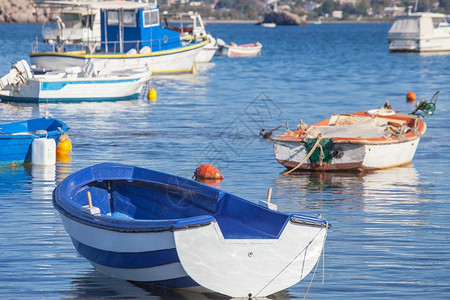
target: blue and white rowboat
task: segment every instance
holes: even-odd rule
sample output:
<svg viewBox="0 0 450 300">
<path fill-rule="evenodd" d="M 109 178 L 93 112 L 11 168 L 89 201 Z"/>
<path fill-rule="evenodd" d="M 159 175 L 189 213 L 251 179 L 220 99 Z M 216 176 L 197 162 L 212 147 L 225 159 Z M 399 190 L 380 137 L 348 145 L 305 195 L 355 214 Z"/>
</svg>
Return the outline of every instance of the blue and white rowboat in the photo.
<svg viewBox="0 0 450 300">
<path fill-rule="evenodd" d="M 58 138 L 63 134 L 68 131 L 67 125 L 63 122 L 54 118 L 40 118 L 5 124 L 0 124 L 0 166 L 4 166 L 16 164 L 21 164 L 25 162 L 31 162 L 31 146 L 34 139 L 39 138 L 50 138 L 55 139 L 56 145 L 58 145 Z"/>
<path fill-rule="evenodd" d="M 279 212 L 269 209 L 269 205 L 259 205 L 204 184 L 188 179 L 137 167 L 110 163 L 103 163 L 83 169 L 69 176 L 60 183 L 53 192 L 53 205 L 59 212 L 63 223 L 77 251 L 89 261 L 96 269 L 113 277 L 174 288 L 180 288 L 198 292 L 213 292 L 233 297 L 262 297 L 290 287 L 304 278 L 318 262 L 322 253 L 329 225 L 325 219 Z"/>
</svg>

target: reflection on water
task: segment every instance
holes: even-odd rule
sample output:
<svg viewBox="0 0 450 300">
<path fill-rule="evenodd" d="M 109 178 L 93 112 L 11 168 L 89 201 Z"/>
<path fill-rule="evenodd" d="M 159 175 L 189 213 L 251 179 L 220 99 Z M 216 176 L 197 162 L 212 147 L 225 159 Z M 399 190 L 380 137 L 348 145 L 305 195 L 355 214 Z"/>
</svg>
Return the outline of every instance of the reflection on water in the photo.
<svg viewBox="0 0 450 300">
<path fill-rule="evenodd" d="M 229 299 L 213 294 L 202 294 L 185 290 L 165 288 L 138 282 L 131 282 L 115 278 L 112 278 L 92 269 L 81 274 L 73 278 L 71 282 L 71 290 L 65 292 L 67 298 L 74 299 L 99 298 L 118 299 L 130 298 L 144 299 L 162 299 L 185 300 L 199 300 L 203 299 L 207 300 L 214 299 Z"/>
<path fill-rule="evenodd" d="M 67 299 L 105 298 L 112 299 L 134 298 L 157 299 L 162 299 L 158 296 L 156 296 L 126 281 L 110 277 L 94 270 L 92 268 L 84 272 L 79 275 L 72 278 L 70 290 L 65 292 Z"/>
<path fill-rule="evenodd" d="M 314 192 L 324 194 L 326 199 L 331 198 L 338 200 L 346 199 L 353 200 L 357 200 L 370 204 L 375 204 L 379 201 L 401 201 L 403 200 L 412 202 L 419 201 L 418 196 L 420 190 L 419 183 L 419 176 L 416 169 L 411 165 L 407 166 L 361 173 L 331 172 L 301 172 L 293 173 L 288 176 L 280 174 L 275 180 L 275 187 L 279 190 L 283 190 L 279 193 L 282 199 L 284 194 L 287 198 L 294 192 L 301 195 L 305 195 L 310 192 Z"/>
<path fill-rule="evenodd" d="M 36 103 L 37 104 L 17 103 L 9 103 L 0 101 L 0 124 L 9 123 L 26 119 L 30 119 L 42 117 L 43 113 L 40 110 L 40 105 Z M 45 108 L 43 104 L 41 108 L 45 113 Z"/>
</svg>

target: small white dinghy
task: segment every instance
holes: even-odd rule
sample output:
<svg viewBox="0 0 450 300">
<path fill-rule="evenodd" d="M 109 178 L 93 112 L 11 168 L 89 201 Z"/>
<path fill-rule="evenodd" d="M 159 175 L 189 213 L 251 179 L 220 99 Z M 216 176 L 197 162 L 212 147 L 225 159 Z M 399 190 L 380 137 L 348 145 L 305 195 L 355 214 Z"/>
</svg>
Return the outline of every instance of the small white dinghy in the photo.
<svg viewBox="0 0 450 300">
<path fill-rule="evenodd" d="M 237 45 L 237 44 L 232 42 L 230 45 L 225 44 L 223 40 L 219 39 L 218 38 L 217 42 L 219 46 L 218 54 L 219 56 L 238 57 L 246 57 L 257 56 L 261 54 L 262 44 L 259 42 L 248 44 Z"/>
<path fill-rule="evenodd" d="M 0 78 L 0 100 L 7 102 L 31 102 L 31 103 L 96 101 L 112 101 L 137 99 L 144 85 L 150 78 L 151 72 L 145 68 L 138 70 L 130 70 L 111 72 L 107 72 L 104 68 L 100 68 L 91 63 L 88 64 L 82 69 L 78 67 L 69 68 L 64 71 L 46 72 L 39 74 L 34 74 L 25 60 L 21 60 L 12 64 L 12 68 L 8 74 Z"/>
</svg>

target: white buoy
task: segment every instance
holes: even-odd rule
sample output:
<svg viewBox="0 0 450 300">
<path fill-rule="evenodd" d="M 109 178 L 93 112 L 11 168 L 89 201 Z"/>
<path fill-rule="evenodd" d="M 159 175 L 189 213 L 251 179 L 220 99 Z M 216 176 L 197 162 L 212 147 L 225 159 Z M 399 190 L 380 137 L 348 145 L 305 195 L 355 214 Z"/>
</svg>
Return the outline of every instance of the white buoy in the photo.
<svg viewBox="0 0 450 300">
<path fill-rule="evenodd" d="M 40 138 L 35 138 L 32 143 L 32 165 L 56 165 L 56 144 L 54 139 Z"/>
</svg>

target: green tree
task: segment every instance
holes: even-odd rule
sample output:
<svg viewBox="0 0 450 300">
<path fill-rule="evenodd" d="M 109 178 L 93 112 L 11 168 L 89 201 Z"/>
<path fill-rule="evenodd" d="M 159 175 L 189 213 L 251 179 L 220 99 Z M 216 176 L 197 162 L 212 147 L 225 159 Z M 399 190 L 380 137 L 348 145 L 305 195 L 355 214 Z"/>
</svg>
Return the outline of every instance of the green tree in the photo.
<svg viewBox="0 0 450 300">
<path fill-rule="evenodd" d="M 322 6 L 320 7 L 318 12 L 321 13 L 326 14 L 330 14 L 335 10 L 335 6 L 333 1 L 331 0 L 325 0 L 322 4 Z"/>
</svg>

